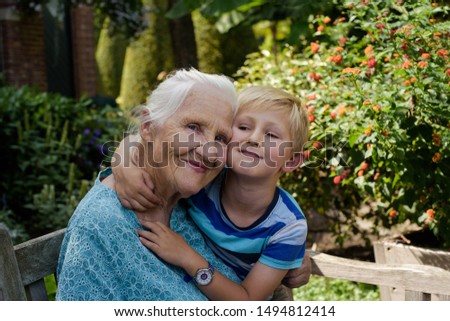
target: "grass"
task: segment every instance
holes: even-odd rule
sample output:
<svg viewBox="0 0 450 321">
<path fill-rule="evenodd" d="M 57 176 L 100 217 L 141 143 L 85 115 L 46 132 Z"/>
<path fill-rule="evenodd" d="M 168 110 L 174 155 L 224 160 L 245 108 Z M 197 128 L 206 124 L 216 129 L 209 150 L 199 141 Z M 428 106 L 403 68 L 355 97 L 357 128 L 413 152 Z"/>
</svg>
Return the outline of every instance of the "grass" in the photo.
<svg viewBox="0 0 450 321">
<path fill-rule="evenodd" d="M 50 275 L 44 278 L 45 284 L 49 297 L 49 301 L 55 301 L 56 292 L 57 288 L 55 279 L 54 275 Z"/>
<path fill-rule="evenodd" d="M 301 287 L 293 290 L 294 296 L 294 300 L 299 301 L 376 301 L 380 300 L 380 294 L 377 286 L 337 279 L 326 278 L 312 275 L 307 285 Z"/>
</svg>

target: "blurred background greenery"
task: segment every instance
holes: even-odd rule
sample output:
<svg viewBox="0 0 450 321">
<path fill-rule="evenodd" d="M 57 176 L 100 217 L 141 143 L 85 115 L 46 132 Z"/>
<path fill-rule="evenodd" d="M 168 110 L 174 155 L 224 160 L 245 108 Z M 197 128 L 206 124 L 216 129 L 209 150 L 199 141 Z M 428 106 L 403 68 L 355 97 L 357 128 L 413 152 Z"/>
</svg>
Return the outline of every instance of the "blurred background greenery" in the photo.
<svg viewBox="0 0 450 321">
<path fill-rule="evenodd" d="M 252 85 L 270 85 L 284 89 L 302 98 L 308 111 L 311 125 L 311 140 L 305 148 L 306 163 L 301 169 L 283 178 L 279 183 L 295 196 L 310 221 L 310 244 L 314 243 L 314 230 L 333 233 L 336 248 L 355 235 L 361 237 L 368 249 L 381 229 L 402 224 L 413 230 L 423 230 L 436 238 L 433 246 L 448 250 L 450 243 L 450 177 L 449 40 L 448 1 L 416 0 L 412 1 L 292 0 L 133 0 L 127 1 L 101 0 L 14 0 L 14 21 L 23 21 L 36 16 L 52 19 L 51 29 L 66 28 L 70 20 L 70 9 L 81 5 L 90 7 L 94 15 L 96 87 L 92 95 L 79 97 L 60 85 L 72 83 L 62 71 L 71 69 L 70 62 L 64 63 L 49 77 L 48 91 L 40 90 L 32 83 L 20 87 L 9 82 L 6 70 L 2 70 L 0 93 L 0 159 L 4 168 L 0 175 L 0 222 L 8 227 L 16 243 L 65 227 L 73 211 L 103 166 L 108 166 L 112 152 L 127 130 L 129 109 L 145 101 L 151 91 L 175 68 L 194 67 L 208 73 L 222 73 L 234 78 L 238 89 Z M 297 300 L 378 300 L 377 288 L 344 281 L 313 277 L 308 285 L 294 292 Z M 46 59 L 51 62 L 65 53 L 54 35 Z"/>
</svg>

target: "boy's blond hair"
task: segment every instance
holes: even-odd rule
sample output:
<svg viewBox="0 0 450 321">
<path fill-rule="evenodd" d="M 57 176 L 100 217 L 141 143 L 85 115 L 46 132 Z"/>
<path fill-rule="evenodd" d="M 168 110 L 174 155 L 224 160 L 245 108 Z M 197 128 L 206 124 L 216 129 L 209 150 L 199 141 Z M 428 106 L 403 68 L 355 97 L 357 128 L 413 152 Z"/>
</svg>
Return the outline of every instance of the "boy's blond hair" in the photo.
<svg viewBox="0 0 450 321">
<path fill-rule="evenodd" d="M 290 111 L 289 120 L 289 127 L 292 139 L 294 153 L 302 151 L 305 143 L 307 142 L 309 133 L 309 121 L 306 108 L 298 98 L 283 90 L 267 86 L 254 86 L 243 89 L 238 95 L 238 111 L 251 109 L 254 110 L 286 110 Z"/>
</svg>

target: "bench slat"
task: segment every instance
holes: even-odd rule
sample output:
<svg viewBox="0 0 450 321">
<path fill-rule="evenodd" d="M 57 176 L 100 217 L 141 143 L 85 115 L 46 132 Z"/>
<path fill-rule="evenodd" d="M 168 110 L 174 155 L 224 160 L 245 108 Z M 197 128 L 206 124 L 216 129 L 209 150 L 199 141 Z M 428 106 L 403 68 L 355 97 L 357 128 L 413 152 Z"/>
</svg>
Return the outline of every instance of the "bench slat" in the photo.
<svg viewBox="0 0 450 321">
<path fill-rule="evenodd" d="M 41 280 L 36 281 L 25 287 L 28 300 L 33 301 L 48 301 L 48 296 L 46 288 L 44 279 L 39 279 Z"/>
<path fill-rule="evenodd" d="M 17 260 L 24 286 L 29 285 L 47 276 L 55 273 L 62 241 L 65 233 L 65 228 L 31 240 L 20 244 L 14 247 Z"/>
<path fill-rule="evenodd" d="M 4 228 L 0 226 L 0 295 L 2 300 L 26 300 L 25 294 L 17 261 L 15 255 L 12 241 L 8 231 Z"/>
</svg>

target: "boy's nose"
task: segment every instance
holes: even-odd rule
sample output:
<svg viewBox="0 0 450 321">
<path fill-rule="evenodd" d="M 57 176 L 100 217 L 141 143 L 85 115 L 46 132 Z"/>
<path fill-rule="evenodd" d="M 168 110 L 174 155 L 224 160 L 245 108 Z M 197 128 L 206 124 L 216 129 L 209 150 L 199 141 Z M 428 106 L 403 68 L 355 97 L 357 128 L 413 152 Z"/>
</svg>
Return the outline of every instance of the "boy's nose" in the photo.
<svg viewBox="0 0 450 321">
<path fill-rule="evenodd" d="M 251 146 L 255 147 L 259 147 L 261 143 L 261 137 L 262 135 L 257 131 L 253 131 L 249 137 L 248 138 L 248 142 Z"/>
<path fill-rule="evenodd" d="M 256 141 L 249 139 L 247 143 L 249 147 L 259 147 L 260 145 L 261 144 L 257 141 Z"/>
</svg>

